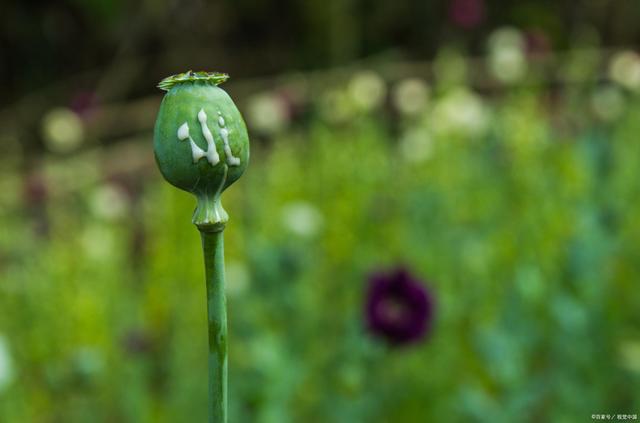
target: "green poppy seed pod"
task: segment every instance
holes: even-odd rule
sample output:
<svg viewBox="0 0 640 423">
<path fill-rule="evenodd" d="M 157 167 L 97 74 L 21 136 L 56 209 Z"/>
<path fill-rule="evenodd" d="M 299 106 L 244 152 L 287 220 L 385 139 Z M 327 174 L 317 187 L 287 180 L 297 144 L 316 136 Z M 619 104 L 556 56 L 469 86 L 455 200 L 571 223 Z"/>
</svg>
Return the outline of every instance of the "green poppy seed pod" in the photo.
<svg viewBox="0 0 640 423">
<path fill-rule="evenodd" d="M 246 168 L 249 158 L 249 141 L 245 123 L 239 111 L 228 94 L 217 85 L 229 79 L 227 74 L 188 71 L 184 73 L 166 78 L 157 86 L 167 92 L 162 101 L 154 129 L 154 151 L 157 164 L 164 178 L 174 186 L 194 194 L 197 198 L 197 207 L 194 213 L 193 222 L 201 231 L 211 232 L 223 230 L 228 217 L 220 202 L 220 194 L 241 176 Z"/>
</svg>

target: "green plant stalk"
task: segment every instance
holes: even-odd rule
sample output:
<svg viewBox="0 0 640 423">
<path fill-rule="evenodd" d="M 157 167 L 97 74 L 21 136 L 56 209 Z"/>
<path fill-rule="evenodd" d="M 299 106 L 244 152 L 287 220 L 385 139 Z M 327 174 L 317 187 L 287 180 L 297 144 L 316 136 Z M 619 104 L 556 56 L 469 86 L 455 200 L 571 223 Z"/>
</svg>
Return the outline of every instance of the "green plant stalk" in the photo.
<svg viewBox="0 0 640 423">
<path fill-rule="evenodd" d="M 167 92 L 162 100 L 154 129 L 154 153 L 160 172 L 169 183 L 196 196 L 197 204 L 192 220 L 201 233 L 205 265 L 208 312 L 209 364 L 209 422 L 214 423 L 227 423 L 227 330 L 223 246 L 223 231 L 229 216 L 221 205 L 220 195 L 242 175 L 249 161 L 249 141 L 245 123 L 239 111 L 228 94 L 216 85 L 225 81 L 229 75 L 218 73 L 191 71 L 165 78 L 158 86 Z"/>
<path fill-rule="evenodd" d="M 223 228 L 215 231 L 200 230 L 204 254 L 208 313 L 209 369 L 209 423 L 227 423 L 227 372 L 228 368 L 226 298 L 225 293 Z"/>
</svg>

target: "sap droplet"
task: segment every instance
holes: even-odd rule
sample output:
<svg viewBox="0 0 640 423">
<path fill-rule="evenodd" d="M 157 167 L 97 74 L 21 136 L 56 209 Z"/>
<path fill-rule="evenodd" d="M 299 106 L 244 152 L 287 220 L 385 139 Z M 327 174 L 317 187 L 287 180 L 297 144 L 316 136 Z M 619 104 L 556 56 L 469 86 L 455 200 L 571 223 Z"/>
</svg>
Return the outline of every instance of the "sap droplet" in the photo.
<svg viewBox="0 0 640 423">
<path fill-rule="evenodd" d="M 207 117 L 206 113 L 204 112 L 203 108 L 201 108 L 197 116 L 200 123 L 206 123 Z"/>
<path fill-rule="evenodd" d="M 220 129 L 220 136 L 222 137 L 224 144 L 224 149 L 226 157 L 227 164 L 230 166 L 240 166 L 240 159 L 233 156 L 230 146 L 228 138 L 229 131 L 225 128 Z"/>
<path fill-rule="evenodd" d="M 189 138 L 189 127 L 187 122 L 184 122 L 179 128 L 177 134 L 178 138 L 183 141 Z"/>
<path fill-rule="evenodd" d="M 217 164 L 220 160 L 213 137 L 207 125 L 207 116 L 202 107 L 197 116 L 201 126 L 202 133 L 207 143 L 207 150 L 205 151 L 198 146 L 190 136 L 189 129 L 187 122 L 183 123 L 178 129 L 177 134 L 179 140 L 184 140 L 189 139 L 192 152 L 193 163 L 197 163 L 201 158 L 206 157 L 208 162 L 213 166 Z"/>
</svg>

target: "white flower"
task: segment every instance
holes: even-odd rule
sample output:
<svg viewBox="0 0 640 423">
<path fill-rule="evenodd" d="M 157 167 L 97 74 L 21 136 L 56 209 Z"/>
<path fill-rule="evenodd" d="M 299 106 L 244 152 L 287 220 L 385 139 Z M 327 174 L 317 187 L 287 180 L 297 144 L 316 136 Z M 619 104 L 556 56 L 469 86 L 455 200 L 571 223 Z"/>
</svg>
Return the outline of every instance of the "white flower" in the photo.
<svg viewBox="0 0 640 423">
<path fill-rule="evenodd" d="M 372 71 L 363 71 L 354 75 L 349 84 L 348 89 L 349 94 L 357 108 L 364 111 L 369 111 L 380 106 L 383 101 L 386 94 L 386 86 L 384 80 L 376 73 Z"/>
<path fill-rule="evenodd" d="M 283 226 L 296 235 L 303 237 L 313 237 L 319 232 L 323 225 L 324 219 L 320 211 L 313 205 L 309 203 L 300 201 L 288 204 L 283 207 L 281 216 Z"/>
<path fill-rule="evenodd" d="M 355 111 L 352 103 L 349 99 L 347 93 L 338 89 L 332 89 L 323 93 L 320 100 L 319 111 L 322 118 L 331 123 L 340 123 L 345 122 L 353 116 Z"/>
<path fill-rule="evenodd" d="M 82 142 L 84 138 L 84 128 L 83 123 L 76 113 L 69 109 L 65 108 L 57 108 L 48 112 L 44 117 L 42 123 L 42 135 L 47 146 L 52 151 L 58 153 L 66 153 L 75 150 Z"/>
<path fill-rule="evenodd" d="M 259 132 L 266 134 L 271 134 L 279 132 L 286 128 L 289 123 L 289 116 L 286 103 L 282 97 L 274 93 L 263 93 L 254 96 L 249 99 L 247 109 L 247 119 L 251 128 Z"/>
<path fill-rule="evenodd" d="M 626 100 L 622 91 L 615 86 L 605 86 L 597 88 L 592 94 L 591 99 L 591 105 L 596 116 L 605 121 L 609 122 L 618 118 L 624 111 L 626 104 Z"/>
<path fill-rule="evenodd" d="M 459 88 L 450 92 L 436 103 L 431 117 L 433 129 L 439 133 L 458 133 L 464 135 L 483 135 L 488 128 L 489 122 L 489 111 L 479 96 L 464 88 Z"/>
<path fill-rule="evenodd" d="M 417 115 L 425 109 L 429 98 L 429 87 L 422 79 L 416 78 L 409 78 L 401 81 L 395 86 L 392 97 L 393 103 L 400 113 L 407 115 Z"/>
<path fill-rule="evenodd" d="M 634 91 L 640 91 L 640 56 L 636 53 L 632 51 L 622 51 L 613 55 L 609 69 L 609 75 L 611 79 L 624 87 Z"/>
<path fill-rule="evenodd" d="M 96 215 L 107 220 L 114 220 L 123 217 L 127 214 L 129 207 L 129 199 L 123 189 L 116 185 L 112 184 L 106 184 L 99 187 L 93 192 L 91 200 L 91 209 Z"/>
<path fill-rule="evenodd" d="M 13 380 L 14 375 L 13 366 L 13 362 L 8 346 L 8 344 L 4 336 L 0 335 L 0 392 L 6 389 Z"/>
<path fill-rule="evenodd" d="M 489 51 L 488 62 L 489 69 L 496 79 L 505 83 L 514 83 L 519 81 L 525 76 L 527 68 L 527 63 L 525 53 L 525 42 L 524 38 L 518 30 L 514 28 L 502 28 L 493 32 L 490 36 L 488 42 L 488 47 Z"/>
<path fill-rule="evenodd" d="M 419 163 L 429 159 L 433 153 L 433 140 L 429 132 L 423 128 L 418 127 L 407 130 L 400 139 L 400 152 L 403 158 L 408 162 Z"/>
</svg>

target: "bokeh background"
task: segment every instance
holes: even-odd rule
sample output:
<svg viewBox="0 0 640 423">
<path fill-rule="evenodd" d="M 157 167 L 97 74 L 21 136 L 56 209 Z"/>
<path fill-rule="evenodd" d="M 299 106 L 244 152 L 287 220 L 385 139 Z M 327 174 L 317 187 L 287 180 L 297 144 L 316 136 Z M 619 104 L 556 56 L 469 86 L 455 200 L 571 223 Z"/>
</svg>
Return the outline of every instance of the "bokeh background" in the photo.
<svg viewBox="0 0 640 423">
<path fill-rule="evenodd" d="M 3 2 L 0 11 L 0 422 L 170 422 L 207 420 L 207 354 L 204 269 L 198 231 L 189 223 L 195 199 L 163 182 L 152 158 L 152 128 L 163 93 L 154 87 L 164 76 L 192 69 L 230 72 L 232 79 L 223 85 L 243 112 L 252 138 L 252 160 L 246 175 L 223 196 L 231 218 L 226 231 L 230 349 L 230 417 L 233 422 L 274 422 L 589 421 L 593 414 L 636 416 L 640 413 L 640 98 L 640 3 L 634 0 L 467 0 L 181 1 L 66 0 Z M 367 328 L 364 306 L 372 272 L 400 267 L 413 274 L 437 304 L 429 333 L 411 345 L 392 344 Z"/>
</svg>

